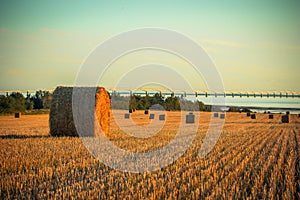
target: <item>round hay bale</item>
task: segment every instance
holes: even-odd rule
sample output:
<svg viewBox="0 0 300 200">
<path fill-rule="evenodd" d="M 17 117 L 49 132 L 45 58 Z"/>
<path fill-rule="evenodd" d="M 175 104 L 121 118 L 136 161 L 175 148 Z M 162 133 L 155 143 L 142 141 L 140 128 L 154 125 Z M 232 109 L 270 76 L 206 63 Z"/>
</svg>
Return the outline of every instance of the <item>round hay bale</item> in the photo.
<svg viewBox="0 0 300 200">
<path fill-rule="evenodd" d="M 251 119 L 256 119 L 256 114 L 251 114 Z"/>
<path fill-rule="evenodd" d="M 195 123 L 195 115 L 192 113 L 188 113 L 190 114 L 186 115 L 186 121 L 187 125 L 189 123 Z"/>
<path fill-rule="evenodd" d="M 74 123 L 72 108 L 72 101 L 73 87 L 57 87 L 53 94 L 53 98 L 50 109 L 49 126 L 50 124 L 50 136 L 79 136 Z M 92 123 L 95 131 L 80 136 L 98 136 L 99 134 L 95 129 L 98 122 L 102 132 L 107 136 L 109 135 L 110 113 L 110 99 L 108 94 L 106 90 L 102 87 L 93 88 L 89 87 L 83 87 L 79 89 L 81 90 L 83 95 L 92 89 L 96 90 L 95 97 L 95 105 L 81 105 L 85 108 L 91 108 L 93 115 L 87 124 Z"/>
<path fill-rule="evenodd" d="M 160 116 L 159 114 L 159 120 L 163 120 L 161 121 L 165 120 L 165 114 L 161 114 Z"/>
<path fill-rule="evenodd" d="M 154 116 L 154 114 L 150 114 L 149 119 L 154 119 L 155 114 Z"/>
<path fill-rule="evenodd" d="M 20 118 L 21 116 L 21 112 L 15 112 L 14 115 L 15 118 Z"/>
<path fill-rule="evenodd" d="M 96 120 L 98 121 L 100 126 L 102 130 L 107 136 L 109 135 L 110 115 L 110 99 L 107 91 L 103 87 L 99 87 L 101 88 L 98 88 L 96 93 L 95 112 Z"/>
<path fill-rule="evenodd" d="M 283 123 L 289 123 L 289 115 L 283 115 L 281 121 Z"/>
<path fill-rule="evenodd" d="M 225 114 L 223 113 L 220 114 L 220 119 L 225 119 Z"/>
<path fill-rule="evenodd" d="M 269 114 L 269 119 L 273 119 L 274 117 L 274 115 L 273 114 Z"/>
</svg>

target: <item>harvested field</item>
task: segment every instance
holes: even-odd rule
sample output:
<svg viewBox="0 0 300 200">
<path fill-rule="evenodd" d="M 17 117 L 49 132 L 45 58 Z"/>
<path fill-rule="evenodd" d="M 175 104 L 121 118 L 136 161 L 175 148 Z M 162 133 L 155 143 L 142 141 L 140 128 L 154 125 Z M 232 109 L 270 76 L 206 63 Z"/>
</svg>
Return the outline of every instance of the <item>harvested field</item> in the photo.
<svg viewBox="0 0 300 200">
<path fill-rule="evenodd" d="M 131 173 L 118 171 L 110 168 L 93 158 L 82 144 L 80 138 L 72 137 L 49 137 L 48 115 L 25 115 L 17 119 L 12 116 L 0 116 L 0 199 L 22 199 L 43 198 L 59 199 L 63 198 L 94 199 L 185 199 L 197 199 L 201 198 L 218 199 L 300 199 L 300 148 L 300 118 L 296 115 L 290 115 L 290 123 L 281 123 L 281 114 L 274 114 L 274 119 L 270 119 L 268 114 L 256 113 L 256 119 L 252 119 L 244 113 L 226 113 L 224 129 L 216 146 L 204 159 L 200 159 L 197 155 L 207 130 L 212 113 L 204 113 L 200 112 L 200 123 L 197 134 L 192 144 L 185 154 L 172 164 L 160 170 L 143 173 Z M 139 152 L 151 151 L 167 144 L 175 136 L 180 120 L 180 112 L 167 112 L 164 128 L 156 135 L 146 139 L 132 137 L 120 130 L 113 119 L 122 118 L 127 111 L 118 111 L 111 117 L 110 130 L 110 139 L 118 146 L 128 151 Z M 133 121 L 138 125 L 145 126 L 149 124 L 150 120 L 148 115 L 144 115 L 144 111 L 137 111 L 130 114 Z"/>
<path fill-rule="evenodd" d="M 23 137 L 36 136 L 48 136 L 49 134 L 49 115 L 47 114 L 45 115 L 23 115 L 21 118 L 15 119 L 14 116 L 0 116 L 0 137 L 18 137 L 25 136 Z"/>
</svg>

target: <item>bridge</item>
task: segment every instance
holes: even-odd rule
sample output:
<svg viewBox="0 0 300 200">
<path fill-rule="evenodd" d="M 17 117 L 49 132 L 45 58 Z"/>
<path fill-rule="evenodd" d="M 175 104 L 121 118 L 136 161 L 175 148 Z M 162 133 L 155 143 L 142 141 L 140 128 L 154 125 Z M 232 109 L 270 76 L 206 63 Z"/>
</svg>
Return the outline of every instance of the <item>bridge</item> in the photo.
<svg viewBox="0 0 300 200">
<path fill-rule="evenodd" d="M 259 97 L 264 98 L 262 97 L 271 98 L 269 97 L 278 98 L 300 98 L 300 92 L 286 91 L 268 91 L 264 92 L 244 91 L 220 91 L 198 90 L 189 91 L 175 90 L 169 90 L 153 88 L 132 89 L 130 88 L 124 89 L 126 88 L 120 89 L 122 88 L 109 88 L 108 90 L 111 94 L 115 92 L 115 93 L 122 94 L 127 94 L 131 95 L 135 94 L 140 95 L 153 95 L 157 93 L 161 94 L 163 96 L 181 96 L 185 97 L 189 96 L 198 97 L 248 97 L 255 97 L 253 98 Z"/>
<path fill-rule="evenodd" d="M 262 92 L 248 91 L 220 91 L 198 90 L 193 90 L 189 91 L 183 90 L 169 90 L 161 88 L 107 88 L 107 90 L 110 94 L 131 95 L 155 95 L 157 92 L 163 96 L 170 96 L 193 97 L 216 97 L 214 98 L 221 97 L 228 97 L 251 98 L 249 97 L 256 98 L 300 98 L 300 92 L 288 91 L 266 91 Z M 0 94 L 4 95 L 8 93 L 9 94 L 15 92 L 23 93 L 24 94 L 28 93 L 32 94 L 39 90 L 46 91 L 52 93 L 55 89 L 38 89 L 36 90 L 0 90 Z"/>
</svg>

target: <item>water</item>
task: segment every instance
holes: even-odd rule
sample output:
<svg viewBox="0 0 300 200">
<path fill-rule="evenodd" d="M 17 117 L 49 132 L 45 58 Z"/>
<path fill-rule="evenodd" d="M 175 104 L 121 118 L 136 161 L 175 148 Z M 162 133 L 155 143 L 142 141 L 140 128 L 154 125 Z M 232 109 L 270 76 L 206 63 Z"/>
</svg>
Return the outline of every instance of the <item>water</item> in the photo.
<svg viewBox="0 0 300 200">
<path fill-rule="evenodd" d="M 248 97 L 241 97 L 243 98 L 237 97 L 226 97 L 225 100 L 225 105 L 228 106 L 236 106 L 253 107 L 257 107 L 257 109 L 253 108 L 252 111 L 262 112 L 267 111 L 271 111 L 275 113 L 286 112 L 288 108 L 292 114 L 293 113 L 300 113 L 300 98 L 273 98 L 271 97 L 267 98 L 255 97 L 257 98 L 252 97 L 246 98 Z M 215 97 L 201 97 L 197 99 L 205 104 L 212 104 L 212 99 L 210 99 Z M 265 109 L 268 108 L 273 108 L 272 110 L 270 109 Z"/>
</svg>

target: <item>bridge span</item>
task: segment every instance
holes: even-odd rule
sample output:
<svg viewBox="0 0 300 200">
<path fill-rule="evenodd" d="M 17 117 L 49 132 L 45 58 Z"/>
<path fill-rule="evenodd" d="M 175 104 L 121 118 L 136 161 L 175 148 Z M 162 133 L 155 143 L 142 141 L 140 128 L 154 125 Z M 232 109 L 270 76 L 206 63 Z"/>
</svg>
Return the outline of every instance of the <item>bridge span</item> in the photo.
<svg viewBox="0 0 300 200">
<path fill-rule="evenodd" d="M 131 95 L 154 95 L 158 93 L 163 96 L 167 96 L 194 97 L 231 97 L 248 98 L 252 97 L 256 98 L 300 98 L 300 92 L 288 91 L 265 91 L 261 92 L 249 91 L 220 91 L 198 90 L 193 90 L 189 91 L 183 90 L 169 90 L 161 88 L 107 88 L 107 90 L 110 94 Z M 39 90 L 46 91 L 52 93 L 55 89 L 38 89 L 34 90 L 33 89 L 29 90 L 0 90 L 0 94 L 4 95 L 9 94 L 15 92 L 19 92 L 24 94 L 28 93 L 32 94 Z"/>
</svg>

